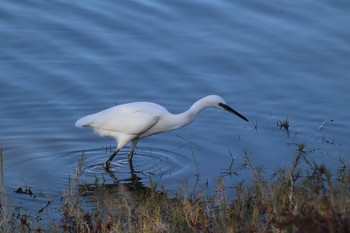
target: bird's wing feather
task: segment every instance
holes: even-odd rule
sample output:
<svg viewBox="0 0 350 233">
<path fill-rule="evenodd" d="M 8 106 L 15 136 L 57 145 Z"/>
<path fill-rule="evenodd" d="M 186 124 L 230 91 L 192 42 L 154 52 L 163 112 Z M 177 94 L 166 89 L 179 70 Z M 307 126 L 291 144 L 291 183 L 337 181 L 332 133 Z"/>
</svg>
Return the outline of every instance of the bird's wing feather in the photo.
<svg viewBox="0 0 350 233">
<path fill-rule="evenodd" d="M 159 111 L 153 111 L 156 110 L 162 110 L 155 108 L 150 109 L 146 107 L 141 107 L 136 105 L 132 105 L 121 105 L 110 108 L 94 114 L 95 115 L 89 126 L 93 128 L 98 131 L 99 129 L 113 133 L 121 133 L 131 135 L 140 135 L 142 134 L 154 126 L 158 121 L 160 117 Z"/>
</svg>

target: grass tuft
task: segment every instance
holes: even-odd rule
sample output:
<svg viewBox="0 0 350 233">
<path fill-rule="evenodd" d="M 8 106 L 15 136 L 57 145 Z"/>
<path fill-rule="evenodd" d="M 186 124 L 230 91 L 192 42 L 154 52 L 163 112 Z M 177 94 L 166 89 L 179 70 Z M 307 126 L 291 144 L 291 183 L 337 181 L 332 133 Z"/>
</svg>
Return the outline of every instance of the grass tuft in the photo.
<svg viewBox="0 0 350 233">
<path fill-rule="evenodd" d="M 288 135 L 289 135 L 289 128 L 290 126 L 288 117 L 287 117 L 283 120 L 279 120 L 277 121 L 277 125 L 279 128 L 280 129 L 285 129 Z"/>
<path fill-rule="evenodd" d="M 344 159 L 340 159 L 340 166 L 336 174 L 332 174 L 325 165 L 308 160 L 306 150 L 297 148 L 294 160 L 288 168 L 278 168 L 272 179 L 268 179 L 263 168 L 255 166 L 247 149 L 243 150 L 244 163 L 237 171 L 243 168 L 251 170 L 252 176 L 252 181 L 248 183 L 242 181 L 235 185 L 233 191 L 225 182 L 225 178 L 217 179 L 216 195 L 210 196 L 205 195 L 205 190 L 199 190 L 197 195 L 188 195 L 186 184 L 179 188 L 179 192 L 174 196 L 163 190 L 159 191 L 158 183 L 154 183 L 149 187 L 139 187 L 135 184 L 99 184 L 97 179 L 96 184 L 84 184 L 81 179 L 84 169 L 84 155 L 79 163 L 74 177 L 69 177 L 67 189 L 64 191 L 60 210 L 61 218 L 58 224 L 40 225 L 27 215 L 16 215 L 16 209 L 7 209 L 4 179 L 2 179 L 1 232 L 172 232 L 347 232 L 350 228 L 350 171 L 348 163 Z M 88 209 L 84 204 L 87 198 L 92 199 L 96 206 Z M 229 198 L 228 193 L 234 191 L 234 198 Z M 1 159 L 1 177 L 4 173 Z M 228 173 L 233 173 L 232 163 Z"/>
</svg>

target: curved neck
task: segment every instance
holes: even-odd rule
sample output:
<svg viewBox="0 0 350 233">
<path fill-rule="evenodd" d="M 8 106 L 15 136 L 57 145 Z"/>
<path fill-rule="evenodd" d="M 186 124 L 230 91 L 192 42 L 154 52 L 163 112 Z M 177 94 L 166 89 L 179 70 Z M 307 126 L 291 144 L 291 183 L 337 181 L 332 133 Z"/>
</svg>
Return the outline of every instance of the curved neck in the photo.
<svg viewBox="0 0 350 233">
<path fill-rule="evenodd" d="M 198 113 L 207 107 L 211 106 L 207 103 L 206 97 L 203 98 L 197 101 L 186 111 L 182 113 L 176 114 L 172 114 L 172 120 L 171 118 L 172 123 L 171 123 L 173 126 L 170 130 L 181 128 L 189 124 L 194 120 Z"/>
</svg>

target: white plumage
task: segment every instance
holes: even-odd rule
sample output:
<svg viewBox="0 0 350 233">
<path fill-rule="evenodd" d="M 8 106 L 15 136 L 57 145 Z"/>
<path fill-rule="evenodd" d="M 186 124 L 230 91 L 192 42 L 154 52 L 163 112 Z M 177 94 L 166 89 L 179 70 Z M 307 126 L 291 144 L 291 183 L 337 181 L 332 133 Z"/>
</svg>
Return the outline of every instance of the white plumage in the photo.
<svg viewBox="0 0 350 233">
<path fill-rule="evenodd" d="M 169 131 L 183 127 L 192 122 L 198 113 L 206 107 L 212 107 L 229 111 L 235 114 L 246 121 L 248 121 L 248 119 L 227 105 L 225 101 L 220 97 L 216 95 L 211 95 L 201 99 L 196 102 L 185 112 L 178 114 L 172 114 L 162 106 L 154 103 L 146 102 L 136 102 L 115 106 L 104 110 L 94 114 L 88 115 L 78 120 L 75 124 L 76 127 L 86 127 L 91 128 L 97 133 L 102 136 L 109 136 L 115 138 L 117 142 L 117 148 L 103 166 L 108 169 L 110 163 L 119 150 L 131 141 L 131 151 L 129 155 L 129 160 L 131 163 L 134 150 L 137 144 L 139 139 L 147 137 L 151 135 Z"/>
</svg>

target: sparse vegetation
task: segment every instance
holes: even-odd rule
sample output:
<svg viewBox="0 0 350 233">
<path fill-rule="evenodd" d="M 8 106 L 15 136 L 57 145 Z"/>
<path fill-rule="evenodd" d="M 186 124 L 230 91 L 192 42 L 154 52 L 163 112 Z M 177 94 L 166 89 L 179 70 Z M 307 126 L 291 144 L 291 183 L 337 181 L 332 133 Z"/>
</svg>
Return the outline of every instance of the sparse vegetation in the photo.
<svg viewBox="0 0 350 233">
<path fill-rule="evenodd" d="M 278 120 L 277 122 L 277 126 L 281 129 L 285 129 L 288 135 L 289 135 L 289 128 L 290 126 L 288 117 L 287 117 L 283 120 Z"/>
<path fill-rule="evenodd" d="M 227 194 L 228 190 L 223 179 L 217 180 L 217 190 L 215 196 L 206 196 L 204 190 L 196 195 L 188 195 L 186 187 L 174 197 L 170 197 L 165 191 L 159 191 L 156 183 L 149 188 L 137 188 L 137 185 L 125 186 L 124 189 L 135 195 L 132 202 L 125 198 L 104 198 L 110 189 L 116 188 L 124 184 L 106 185 L 101 184 L 89 185 L 80 184 L 80 178 L 84 171 L 83 160 L 79 163 L 75 177 L 69 179 L 66 190 L 63 194 L 60 219 L 59 224 L 41 225 L 31 216 L 20 214 L 16 208 L 7 208 L 4 180 L 2 179 L 1 213 L 0 232 L 170 232 L 349 232 L 350 226 L 350 171 L 348 163 L 341 158 L 339 170 L 333 176 L 326 166 L 308 160 L 304 143 L 297 146 L 295 158 L 290 168 L 278 168 L 270 180 L 261 168 L 255 167 L 246 148 L 243 152 L 244 164 L 234 171 L 231 163 L 227 175 L 231 175 L 242 169 L 250 169 L 252 173 L 252 182 L 247 183 L 243 182 L 237 184 L 235 188 L 235 197 L 231 200 Z M 85 208 L 82 201 L 89 196 L 95 198 L 96 208 L 92 209 Z M 1 168 L 2 177 L 4 172 Z"/>
</svg>

